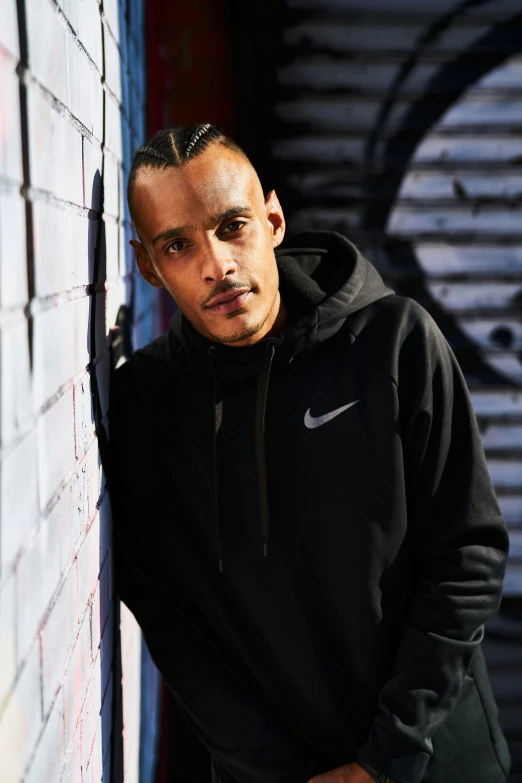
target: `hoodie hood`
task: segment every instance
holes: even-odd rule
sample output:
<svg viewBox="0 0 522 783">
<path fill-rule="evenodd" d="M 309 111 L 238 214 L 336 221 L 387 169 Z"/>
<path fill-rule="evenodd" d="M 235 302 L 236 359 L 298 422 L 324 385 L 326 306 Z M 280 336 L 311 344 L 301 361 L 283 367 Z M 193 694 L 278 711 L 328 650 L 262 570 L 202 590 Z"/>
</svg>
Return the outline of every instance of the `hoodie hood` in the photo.
<svg viewBox="0 0 522 783">
<path fill-rule="evenodd" d="M 267 337 L 252 345 L 237 347 L 215 343 L 202 336 L 179 310 L 173 317 L 167 335 L 146 347 L 144 352 L 176 372 L 212 386 L 214 393 L 214 474 L 217 554 L 222 572 L 224 544 L 219 502 L 221 435 L 224 396 L 228 387 L 241 379 L 257 377 L 255 427 L 260 519 L 264 555 L 267 555 L 269 517 L 264 440 L 266 402 L 269 391 L 270 373 L 283 365 L 288 365 L 298 356 L 315 349 L 339 330 L 349 316 L 381 298 L 394 293 L 384 282 L 377 270 L 346 237 L 336 232 L 326 231 L 310 231 L 298 234 L 286 240 L 275 252 L 279 275 L 281 297 L 289 314 L 290 323 L 282 333 Z"/>
</svg>

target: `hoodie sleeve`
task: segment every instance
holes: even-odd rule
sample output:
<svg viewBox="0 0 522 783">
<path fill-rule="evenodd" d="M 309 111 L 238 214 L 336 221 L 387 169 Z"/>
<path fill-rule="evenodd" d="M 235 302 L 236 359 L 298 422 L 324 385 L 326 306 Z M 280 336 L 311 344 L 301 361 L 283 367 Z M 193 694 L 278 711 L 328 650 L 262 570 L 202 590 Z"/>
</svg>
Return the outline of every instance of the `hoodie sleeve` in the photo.
<svg viewBox="0 0 522 783">
<path fill-rule="evenodd" d="M 324 763 L 293 739 L 264 699 L 260 688 L 228 650 L 184 588 L 175 573 L 164 574 L 154 565 L 159 542 L 154 539 L 154 524 L 150 521 L 151 509 L 143 491 L 134 491 L 139 484 L 139 467 L 131 440 L 135 435 L 131 413 L 127 407 L 126 394 L 116 392 L 124 373 L 118 370 L 116 383 L 111 384 L 109 484 L 113 525 L 113 554 L 115 591 L 134 615 L 140 627 L 152 658 L 175 698 L 188 725 L 219 764 L 241 783 L 304 783 L 324 769 Z"/>
<path fill-rule="evenodd" d="M 453 710 L 474 652 L 482 640 L 484 624 L 499 608 L 509 546 L 508 534 L 493 489 L 469 393 L 462 372 L 450 347 L 435 322 L 423 308 L 416 304 L 405 328 L 406 336 L 399 347 L 397 381 L 408 512 L 408 529 L 412 568 L 412 588 L 407 619 L 391 677 L 380 691 L 379 706 L 368 739 L 357 753 L 362 760 L 400 783 L 420 783 L 432 752 L 432 736 Z"/>
</svg>

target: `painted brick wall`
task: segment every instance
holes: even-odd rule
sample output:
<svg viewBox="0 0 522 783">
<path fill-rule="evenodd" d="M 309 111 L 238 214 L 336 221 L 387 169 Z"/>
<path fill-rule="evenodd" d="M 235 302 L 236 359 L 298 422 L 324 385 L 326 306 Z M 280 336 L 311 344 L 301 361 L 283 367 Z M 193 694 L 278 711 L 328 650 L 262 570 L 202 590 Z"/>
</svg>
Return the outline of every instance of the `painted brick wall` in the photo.
<svg viewBox="0 0 522 783">
<path fill-rule="evenodd" d="M 132 150 L 144 140 L 144 89 L 143 6 L 139 0 L 43 0 L 2 0 L 0 35 L 0 613 L 0 780 L 4 783 L 91 783 L 109 779 L 112 763 L 116 780 L 139 781 L 140 682 L 150 683 L 141 700 L 154 709 L 155 674 L 143 679 L 143 667 L 150 667 L 136 622 L 124 607 L 117 606 L 112 593 L 110 512 L 94 423 L 92 393 L 97 386 L 106 425 L 109 370 L 107 335 L 121 304 L 133 304 L 133 343 L 136 348 L 152 339 L 160 327 L 156 295 L 136 273 L 128 242 L 132 231 L 123 193 Z"/>
</svg>

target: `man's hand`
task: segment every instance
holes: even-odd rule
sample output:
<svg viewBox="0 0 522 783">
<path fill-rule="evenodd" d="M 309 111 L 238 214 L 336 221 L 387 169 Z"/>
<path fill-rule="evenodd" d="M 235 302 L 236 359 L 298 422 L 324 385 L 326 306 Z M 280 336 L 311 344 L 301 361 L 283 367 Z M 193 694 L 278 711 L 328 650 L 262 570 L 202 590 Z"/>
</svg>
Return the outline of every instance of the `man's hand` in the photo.
<svg viewBox="0 0 522 783">
<path fill-rule="evenodd" d="M 374 783 L 374 779 L 358 764 L 354 762 L 332 770 L 326 773 L 315 776 L 307 782 L 309 783 Z"/>
</svg>

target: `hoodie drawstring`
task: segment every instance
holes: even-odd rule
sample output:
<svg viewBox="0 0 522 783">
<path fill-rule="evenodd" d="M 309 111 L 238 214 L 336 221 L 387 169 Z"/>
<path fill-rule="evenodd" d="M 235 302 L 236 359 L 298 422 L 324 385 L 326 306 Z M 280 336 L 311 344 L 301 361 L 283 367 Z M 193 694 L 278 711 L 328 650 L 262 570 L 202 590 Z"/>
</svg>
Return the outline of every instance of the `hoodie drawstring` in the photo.
<svg viewBox="0 0 522 783">
<path fill-rule="evenodd" d="M 265 558 L 267 555 L 268 533 L 268 524 L 269 520 L 268 505 L 267 476 L 265 454 L 265 413 L 270 371 L 275 350 L 275 345 L 273 341 L 269 341 L 267 345 L 267 356 L 261 368 L 258 378 L 256 397 L 255 424 L 255 438 L 259 491 L 259 502 L 261 529 L 263 544 L 263 551 Z"/>
<path fill-rule="evenodd" d="M 222 423 L 223 407 L 221 388 L 219 381 L 218 364 L 219 364 L 218 351 L 214 346 L 210 346 L 209 351 L 213 359 L 214 395 L 214 484 L 215 506 L 216 528 L 216 550 L 219 563 L 219 571 L 223 572 L 223 559 L 224 545 L 223 532 L 221 524 L 219 496 L 219 484 L 218 469 L 219 471 L 221 444 L 221 436 L 220 432 Z"/>
<path fill-rule="evenodd" d="M 265 455 L 265 414 L 270 372 L 275 351 L 275 342 L 270 340 L 267 344 L 267 355 L 262 364 L 258 377 L 256 396 L 255 423 L 255 439 L 259 492 L 259 502 L 261 531 L 263 543 L 263 555 L 267 556 L 269 517 L 266 462 Z M 219 494 L 219 466 L 221 462 L 221 428 L 223 416 L 223 403 L 221 386 L 219 380 L 219 358 L 218 351 L 215 346 L 210 346 L 209 351 L 213 361 L 214 395 L 214 484 L 216 527 L 216 549 L 219 565 L 219 572 L 223 571 L 224 538 L 220 511 Z"/>
</svg>

